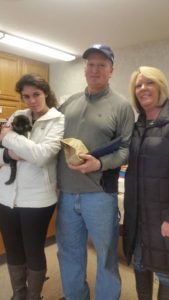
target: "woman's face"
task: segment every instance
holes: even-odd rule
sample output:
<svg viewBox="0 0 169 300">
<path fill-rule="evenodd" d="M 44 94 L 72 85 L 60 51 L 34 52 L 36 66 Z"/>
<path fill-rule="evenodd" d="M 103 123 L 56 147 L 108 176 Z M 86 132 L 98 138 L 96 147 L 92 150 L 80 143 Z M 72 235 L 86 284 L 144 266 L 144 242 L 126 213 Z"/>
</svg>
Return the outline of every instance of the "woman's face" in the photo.
<svg viewBox="0 0 169 300">
<path fill-rule="evenodd" d="M 137 77 L 135 85 L 135 95 L 137 99 L 141 106 L 145 111 L 150 109 L 151 108 L 157 107 L 157 103 L 158 105 L 160 91 L 158 86 L 155 82 L 150 79 L 149 79 L 141 74 L 140 73 Z"/>
<path fill-rule="evenodd" d="M 34 115 L 42 115 L 47 112 L 49 108 L 46 103 L 46 97 L 45 93 L 41 90 L 34 86 L 25 85 L 21 93 L 22 100 L 23 100 L 32 111 Z"/>
</svg>

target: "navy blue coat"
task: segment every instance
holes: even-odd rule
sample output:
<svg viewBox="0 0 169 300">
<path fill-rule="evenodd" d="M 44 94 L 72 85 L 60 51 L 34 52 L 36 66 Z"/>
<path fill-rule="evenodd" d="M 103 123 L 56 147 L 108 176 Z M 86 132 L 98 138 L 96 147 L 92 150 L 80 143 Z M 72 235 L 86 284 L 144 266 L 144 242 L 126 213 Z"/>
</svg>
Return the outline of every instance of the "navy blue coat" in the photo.
<svg viewBox="0 0 169 300">
<path fill-rule="evenodd" d="M 140 115 L 138 121 L 136 122 L 131 143 L 130 150 L 129 165 L 126 173 L 124 207 L 125 211 L 124 216 L 124 233 L 123 242 L 124 250 L 128 263 L 130 263 L 135 246 L 136 239 L 138 231 L 138 226 L 141 233 L 142 257 L 142 265 L 147 269 L 164 273 L 169 273 L 169 237 L 162 237 L 161 232 L 161 224 L 165 221 L 169 221 L 169 100 L 167 100 L 161 110 L 159 116 L 155 121 L 147 122 L 144 114 Z"/>
</svg>

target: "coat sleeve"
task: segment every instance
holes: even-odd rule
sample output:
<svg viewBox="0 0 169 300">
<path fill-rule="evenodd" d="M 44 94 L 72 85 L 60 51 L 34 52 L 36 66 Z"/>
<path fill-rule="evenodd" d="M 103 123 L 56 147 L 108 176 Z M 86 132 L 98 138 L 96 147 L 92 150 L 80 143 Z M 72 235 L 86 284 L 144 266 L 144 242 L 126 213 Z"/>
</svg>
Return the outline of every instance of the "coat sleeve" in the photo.
<svg viewBox="0 0 169 300">
<path fill-rule="evenodd" d="M 0 166 L 3 166 L 5 163 L 3 158 L 4 152 L 4 147 L 0 147 Z M 15 115 L 15 113 L 13 113 L 7 122 L 7 125 L 9 125 L 12 121 Z"/>
<path fill-rule="evenodd" d="M 162 211 L 162 221 L 165 222 L 163 221 L 169 222 L 169 208 Z"/>
<path fill-rule="evenodd" d="M 4 149 L 2 148 L 0 148 L 0 167 L 5 164 L 4 159 L 3 161 L 3 157 Z"/>
<path fill-rule="evenodd" d="M 130 104 L 126 101 L 120 108 L 117 115 L 117 121 L 116 136 L 121 136 L 121 143 L 119 149 L 108 155 L 103 156 L 100 160 L 101 160 L 102 164 L 102 169 L 103 171 L 111 168 L 111 165 L 113 169 L 119 167 L 123 164 L 126 164 L 128 160 L 129 152 L 129 147 L 132 133 L 134 125 L 134 113 Z"/>
<path fill-rule="evenodd" d="M 12 131 L 6 134 L 6 136 L 4 137 L 2 142 L 3 146 L 14 151 L 15 153 L 23 159 L 40 167 L 42 167 L 48 163 L 59 151 L 61 147 L 60 140 L 62 139 L 64 130 L 64 117 L 62 114 L 61 116 L 55 119 L 54 119 L 48 123 L 47 128 L 45 133 L 45 137 L 43 134 L 43 139 L 41 138 L 38 143 L 34 141 L 16 133 Z"/>
</svg>

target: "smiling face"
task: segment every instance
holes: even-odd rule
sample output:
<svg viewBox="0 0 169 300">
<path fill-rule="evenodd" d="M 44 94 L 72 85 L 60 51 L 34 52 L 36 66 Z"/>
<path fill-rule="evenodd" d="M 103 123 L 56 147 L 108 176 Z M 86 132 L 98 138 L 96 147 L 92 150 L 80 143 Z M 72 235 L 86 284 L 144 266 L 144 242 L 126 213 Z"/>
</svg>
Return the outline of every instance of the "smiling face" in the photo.
<svg viewBox="0 0 169 300">
<path fill-rule="evenodd" d="M 46 97 L 45 93 L 41 90 L 34 86 L 29 85 L 25 85 L 22 90 L 21 95 L 22 99 L 32 111 L 33 115 L 38 117 L 39 116 L 43 115 L 45 113 L 49 110 L 49 108 L 46 103 Z"/>
<path fill-rule="evenodd" d="M 110 60 L 106 58 L 103 54 L 99 53 L 92 53 L 88 55 L 85 71 L 86 80 L 88 84 L 88 92 L 91 93 L 96 93 L 103 90 L 107 87 L 109 80 L 111 77 L 113 70 L 113 66 Z"/>
<path fill-rule="evenodd" d="M 149 79 L 141 74 L 140 73 L 137 77 L 135 84 L 135 95 L 138 101 L 141 106 L 145 111 L 151 109 L 152 109 L 158 106 L 159 98 L 160 91 L 158 86 L 157 83 L 156 83 L 150 79 Z"/>
</svg>

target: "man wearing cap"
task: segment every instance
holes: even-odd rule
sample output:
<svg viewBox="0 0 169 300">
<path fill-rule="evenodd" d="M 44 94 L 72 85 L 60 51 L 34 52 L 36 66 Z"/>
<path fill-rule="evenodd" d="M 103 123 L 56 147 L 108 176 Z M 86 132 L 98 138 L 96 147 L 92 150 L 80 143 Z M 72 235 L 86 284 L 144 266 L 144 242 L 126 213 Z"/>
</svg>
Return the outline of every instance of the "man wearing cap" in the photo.
<svg viewBox="0 0 169 300">
<path fill-rule="evenodd" d="M 98 159 L 89 154 L 79 155 L 85 162 L 77 166 L 66 163 L 63 149 L 61 150 L 58 168 L 58 180 L 60 192 L 60 197 L 58 205 L 57 234 L 58 256 L 64 293 L 66 300 L 90 300 L 89 287 L 86 278 L 87 250 L 88 235 L 90 236 L 96 250 L 97 262 L 97 270 L 95 292 L 95 300 L 117 300 L 120 298 L 121 286 L 121 282 L 118 269 L 118 259 L 117 252 L 119 229 L 117 194 L 118 188 L 118 177 L 120 166 L 127 162 L 129 144 L 134 122 L 134 115 L 130 104 L 120 95 L 109 88 L 109 80 L 113 74 L 114 54 L 110 47 L 103 45 L 94 45 L 84 52 L 83 57 L 86 61 L 85 72 L 87 86 L 84 92 L 73 95 L 62 105 L 60 110 L 65 114 L 65 133 L 64 138 L 73 138 L 80 139 L 86 146 L 90 152 L 109 143 L 116 137 L 121 136 L 121 142 L 117 151 L 104 155 Z"/>
</svg>

